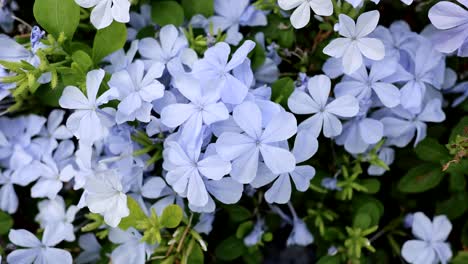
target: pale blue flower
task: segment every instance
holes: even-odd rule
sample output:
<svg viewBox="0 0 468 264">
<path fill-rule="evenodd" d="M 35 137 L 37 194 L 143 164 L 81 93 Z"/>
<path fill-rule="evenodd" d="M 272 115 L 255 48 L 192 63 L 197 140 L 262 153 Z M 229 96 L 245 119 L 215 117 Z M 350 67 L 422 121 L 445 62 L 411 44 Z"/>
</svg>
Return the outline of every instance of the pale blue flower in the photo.
<svg viewBox="0 0 468 264">
<path fill-rule="evenodd" d="M 175 85 L 179 92 L 189 100 L 188 104 L 179 103 L 171 104 L 162 109 L 161 116 L 161 122 L 166 126 L 170 128 L 174 128 L 182 126 L 182 131 L 181 138 L 185 139 L 197 137 L 201 133 L 203 125 L 210 125 L 216 122 L 228 119 L 229 113 L 224 103 L 219 102 L 220 96 L 216 88 L 211 85 L 206 85 L 206 87 L 202 87 L 201 83 L 192 78 L 182 78 L 182 77 L 177 80 Z"/>
<path fill-rule="evenodd" d="M 379 142 L 383 138 L 384 132 L 384 127 L 383 122 L 375 119 L 363 116 L 359 116 L 347 122 L 343 126 L 343 133 L 337 137 L 336 142 L 339 145 L 344 145 L 346 151 L 353 154 L 357 154 L 364 153 L 368 148 L 370 146 Z"/>
<path fill-rule="evenodd" d="M 164 93 L 164 86 L 156 79 L 162 76 L 164 69 L 164 65 L 161 63 L 154 63 L 145 73 L 145 68 L 143 62 L 138 60 L 128 66 L 126 70 L 117 72 L 112 75 L 111 79 L 108 83 L 110 88 L 109 93 L 116 94 L 115 98 L 120 100 L 116 114 L 116 120 L 118 124 L 128 121 L 132 121 L 136 120 L 147 123 L 150 121 L 151 111 L 153 107 L 152 102 L 157 99 L 162 98 Z"/>
<path fill-rule="evenodd" d="M 83 250 L 78 256 L 75 260 L 77 264 L 94 263 L 95 263 L 101 259 L 100 252 L 102 247 L 101 246 L 97 240 L 95 235 L 92 233 L 87 233 L 79 237 L 78 241 L 79 245 Z"/>
<path fill-rule="evenodd" d="M 139 31 L 146 27 L 151 26 L 155 26 L 154 22 L 153 22 L 151 14 L 152 12 L 152 6 L 148 4 L 142 4 L 140 7 L 140 12 L 131 11 L 130 14 L 130 18 L 129 25 L 127 28 L 127 40 L 135 40 L 137 37 Z"/>
<path fill-rule="evenodd" d="M 258 10 L 252 5 L 250 5 L 250 0 L 214 0 L 214 7 L 215 15 L 209 19 L 209 23 L 206 23 L 207 27 L 205 29 L 206 32 L 210 32 L 208 24 L 212 23 L 213 27 L 213 32 L 216 33 L 219 31 L 226 32 L 227 35 L 226 42 L 233 45 L 238 45 L 243 38 L 243 36 L 239 31 L 239 26 L 265 26 L 267 23 L 266 15 L 262 11 Z"/>
<path fill-rule="evenodd" d="M 288 100 L 288 106 L 294 114 L 313 114 L 311 117 L 302 122 L 299 126 L 299 130 L 306 130 L 310 132 L 310 136 L 318 137 L 323 129 L 324 136 L 329 138 L 340 135 L 342 131 L 342 126 L 340 120 L 336 117 L 353 117 L 358 113 L 359 109 L 358 101 L 352 95 L 345 95 L 336 99 L 329 103 L 328 100 L 331 88 L 331 81 L 326 75 L 318 75 L 309 79 L 307 86 L 308 93 L 298 90 L 294 91 Z"/>
<path fill-rule="evenodd" d="M 291 23 L 295 29 L 299 29 L 305 27 L 308 23 L 310 19 L 311 13 L 311 9 L 316 15 L 323 16 L 329 16 L 333 14 L 333 4 L 331 0 L 278 0 L 278 4 L 280 8 L 284 10 L 288 10 L 295 9 L 290 18 Z"/>
<path fill-rule="evenodd" d="M 51 111 L 48 117 L 47 121 L 45 125 L 41 130 L 39 140 L 44 141 L 42 145 L 45 148 L 44 153 L 46 155 L 50 155 L 57 148 L 59 140 L 63 140 L 72 138 L 73 134 L 67 129 L 65 125 L 62 124 L 65 113 L 66 112 L 58 109 Z"/>
<path fill-rule="evenodd" d="M 406 146 L 414 137 L 416 134 L 415 146 L 426 137 L 426 131 L 427 127 L 426 122 L 441 122 L 445 119 L 445 115 L 442 110 L 441 101 L 437 99 L 433 99 L 425 104 L 421 112 L 415 114 L 401 107 L 396 107 L 391 110 L 391 116 L 382 118 L 381 121 L 384 125 L 384 135 L 389 138 L 388 143 L 401 147 Z"/>
<path fill-rule="evenodd" d="M 59 101 L 60 106 L 67 109 L 71 109 L 75 110 L 73 114 L 71 114 L 66 123 L 67 128 L 82 142 L 86 144 L 92 144 L 97 141 L 103 139 L 108 133 L 108 129 L 114 124 L 113 117 L 113 108 L 108 108 L 100 109 L 99 106 L 107 103 L 112 95 L 113 90 L 109 90 L 97 98 L 98 91 L 105 74 L 105 73 L 102 69 L 90 71 L 87 75 L 86 84 L 86 97 L 80 89 L 74 86 L 68 86 L 65 88 Z"/>
<path fill-rule="evenodd" d="M 120 71 L 126 70 L 128 67 L 133 61 L 138 51 L 139 41 L 137 40 L 133 40 L 135 41 L 132 41 L 129 48 L 126 52 L 123 48 L 109 55 L 103 59 L 104 62 L 108 62 L 110 65 L 105 66 L 104 68 L 106 72 L 113 74 Z"/>
<path fill-rule="evenodd" d="M 110 229 L 109 234 L 109 239 L 112 243 L 120 245 L 112 251 L 110 258 L 112 263 L 119 264 L 125 264 L 129 263 L 136 264 L 144 264 L 149 258 L 154 251 L 155 245 L 150 245 L 142 241 L 142 235 L 135 229 L 132 227 L 125 231 L 118 228 L 114 228 Z"/>
<path fill-rule="evenodd" d="M 446 216 L 444 215 L 434 217 L 432 222 L 428 217 L 421 212 L 414 213 L 414 219 L 412 225 L 412 233 L 417 239 L 408 241 L 404 243 L 401 252 L 404 259 L 411 264 L 419 264 L 436 263 L 440 262 L 446 264 L 452 257 L 452 252 L 449 243 L 445 242 L 447 239 L 449 234 L 452 229 L 452 225 Z"/>
<path fill-rule="evenodd" d="M 297 131 L 297 122 L 293 114 L 282 111 L 277 113 L 263 129 L 262 124 L 262 114 L 258 106 L 251 102 L 246 102 L 236 107 L 233 112 L 233 116 L 234 120 L 244 133 L 226 132 L 221 134 L 216 143 L 216 150 L 223 159 L 232 160 L 232 167 L 231 176 L 237 181 L 241 183 L 249 183 L 253 181 L 257 174 L 259 160 L 261 155 L 267 167 L 274 173 L 280 174 L 290 172 L 294 170 L 296 162 L 293 154 L 287 150 L 278 146 L 278 142 L 286 140 L 293 136 Z"/>
<path fill-rule="evenodd" d="M 395 158 L 395 152 L 392 148 L 386 147 L 381 148 L 378 153 L 378 158 L 382 161 L 388 166 L 392 164 Z M 367 171 L 369 175 L 378 176 L 382 175 L 386 172 L 385 168 L 375 165 L 370 165 Z"/>
<path fill-rule="evenodd" d="M 42 38 L 46 35 L 45 31 L 41 30 L 41 28 L 37 26 L 34 26 L 31 31 L 30 41 L 33 48 L 35 48 L 40 42 Z"/>
<path fill-rule="evenodd" d="M 14 30 L 14 25 L 13 12 L 19 10 L 19 5 L 13 0 L 8 2 L 4 1 L 0 1 L 0 28 L 6 33 L 10 33 Z"/>
<path fill-rule="evenodd" d="M 203 180 L 204 177 L 218 181 L 231 171 L 231 165 L 229 161 L 224 161 L 217 155 L 211 155 L 206 157 L 200 158 L 202 141 L 199 135 L 193 143 L 182 146 L 177 142 L 173 141 L 169 142 L 164 152 L 164 158 L 163 168 L 169 172 L 165 175 L 167 181 L 177 193 L 186 195 L 190 203 L 195 206 L 202 207 L 208 203 L 209 197 L 205 183 Z"/>
<path fill-rule="evenodd" d="M 265 231 L 265 223 L 263 219 L 258 219 L 255 224 L 252 231 L 246 236 L 244 237 L 243 241 L 246 246 L 249 247 L 257 245 L 258 243 L 262 241 L 262 237 Z"/>
<path fill-rule="evenodd" d="M 17 229 L 11 229 L 8 236 L 10 241 L 17 246 L 23 247 L 26 249 L 16 249 L 7 256 L 7 263 L 21 263 L 28 264 L 39 263 L 62 264 L 72 264 L 72 255 L 67 251 L 62 249 L 54 248 L 61 240 L 57 235 L 57 232 L 51 226 L 45 229 L 41 242 L 35 235 L 28 231 L 23 229 L 15 230 Z"/>
<path fill-rule="evenodd" d="M 414 215 L 413 213 L 410 213 L 406 214 L 403 220 L 403 226 L 406 228 L 411 228 L 413 224 L 414 219 Z"/>
<path fill-rule="evenodd" d="M 204 58 L 195 62 L 192 72 L 194 76 L 207 82 L 212 82 L 218 85 L 221 92 L 221 97 L 223 102 L 233 104 L 238 104 L 242 102 L 247 95 L 249 87 L 232 75 L 231 71 L 243 63 L 247 58 L 248 53 L 255 47 L 255 42 L 248 40 L 241 46 L 240 46 L 232 56 L 230 60 L 228 60 L 231 49 L 227 43 L 221 42 L 210 48 L 204 53 Z"/>
<path fill-rule="evenodd" d="M 336 177 L 324 177 L 321 182 L 321 186 L 325 188 L 326 189 L 334 191 L 340 191 L 341 189 L 342 188 L 337 186 L 338 181 L 337 181 Z"/>
<path fill-rule="evenodd" d="M 448 92 L 453 93 L 461 93 L 461 95 L 453 101 L 452 106 L 452 107 L 456 107 L 465 101 L 468 97 L 468 82 L 462 82 L 457 85 L 452 89 Z"/>
<path fill-rule="evenodd" d="M 396 21 L 391 24 L 388 28 L 382 26 L 378 26 L 369 36 L 374 37 L 380 39 L 383 43 L 385 47 L 385 57 L 395 59 L 398 61 L 403 60 L 407 60 L 411 54 L 415 51 L 418 45 L 418 34 L 412 32 L 407 22 L 403 21 Z"/>
<path fill-rule="evenodd" d="M 75 216 L 79 209 L 73 205 L 69 206 L 66 210 L 65 201 L 61 196 L 57 196 L 54 200 L 44 200 L 38 203 L 39 214 L 36 216 L 35 220 L 39 222 L 42 228 L 48 228 L 48 227 L 56 229 L 59 235 L 64 240 L 70 242 L 75 241 L 75 236 L 73 222 L 75 220 Z"/>
<path fill-rule="evenodd" d="M 273 173 L 261 162 L 256 178 L 250 183 L 254 188 L 258 188 L 267 184 L 274 182 L 271 186 L 265 193 L 265 200 L 269 203 L 274 203 L 285 204 L 290 200 L 292 191 L 291 184 L 291 178 L 298 192 L 305 192 L 309 188 L 311 179 L 315 176 L 315 169 L 309 165 L 296 165 L 295 169 L 288 173 L 277 174 Z M 313 137 L 311 137 L 306 131 L 300 131 L 296 136 L 294 147 L 292 151 L 295 157 L 296 163 L 300 163 L 309 159 L 314 155 L 318 148 L 318 141 Z"/>
<path fill-rule="evenodd" d="M 351 95 L 360 100 L 363 99 L 368 99 L 375 94 L 383 105 L 390 108 L 397 106 L 400 102 L 400 91 L 396 86 L 391 83 L 381 81 L 385 78 L 393 74 L 396 70 L 397 66 L 397 61 L 391 59 L 373 62 L 369 74 L 365 66 L 362 66 L 352 74 L 343 78 L 343 80 L 335 86 L 334 90 L 335 96 L 340 97 L 346 95 Z"/>
<path fill-rule="evenodd" d="M 138 49 L 141 56 L 144 61 L 148 61 L 149 65 L 155 62 L 166 64 L 170 61 L 178 56 L 184 49 L 188 47 L 188 42 L 184 34 L 177 29 L 174 25 L 167 25 L 162 27 L 159 33 L 159 41 L 153 38 L 145 38 L 139 41 L 139 47 Z"/>
<path fill-rule="evenodd" d="M 464 57 L 468 57 L 468 9 L 468 2 L 465 0 L 458 0 L 464 7 L 448 1 L 440 1 L 431 8 L 428 15 L 432 23 L 439 31 L 434 33 L 431 37 L 436 49 L 445 53 L 451 53 L 458 50 L 458 56 Z"/>
<path fill-rule="evenodd" d="M 15 178 L 12 174 L 15 172 L 7 170 L 0 173 L 0 185 L 2 185 L 0 188 L 0 197 L 2 197 L 0 200 L 0 209 L 10 214 L 16 213 L 19 204 L 17 195 L 14 188 L 14 185 L 19 185 L 19 183 L 15 182 Z"/>
<path fill-rule="evenodd" d="M 195 226 L 192 228 L 196 231 L 201 234 L 202 233 L 208 235 L 210 234 L 213 227 L 213 222 L 215 218 L 215 214 L 213 213 L 202 213 L 200 216 L 199 220 Z"/>
<path fill-rule="evenodd" d="M 356 24 L 349 16 L 342 14 L 339 15 L 339 21 L 340 25 L 339 34 L 344 37 L 335 39 L 324 48 L 323 52 L 328 55 L 337 58 L 342 58 L 342 64 L 345 73 L 350 74 L 359 69 L 363 63 L 363 55 L 368 58 L 376 61 L 384 59 L 385 53 L 385 48 L 381 40 L 368 37 L 369 34 L 376 28 L 380 15 L 378 11 L 371 11 L 361 14 L 358 18 Z"/>
<path fill-rule="evenodd" d="M 91 13 L 90 19 L 92 24 L 98 29 L 102 29 L 108 27 L 114 20 L 121 23 L 125 23 L 129 22 L 130 18 L 130 6 L 131 4 L 129 0 L 74 0 L 78 5 L 84 8 L 90 8 L 94 7 Z"/>
<path fill-rule="evenodd" d="M 301 246 L 307 246 L 313 243 L 314 239 L 313 235 L 312 235 L 308 229 L 306 224 L 303 220 L 298 217 L 294 209 L 291 204 L 292 203 L 288 203 L 291 212 L 293 217 L 292 222 L 293 227 L 291 232 L 287 240 L 287 246 L 292 246 L 296 245 Z"/>
<path fill-rule="evenodd" d="M 39 166 L 40 172 L 39 171 L 40 177 L 31 189 L 31 197 L 35 198 L 42 197 L 46 197 L 52 200 L 56 197 L 58 193 L 63 187 L 63 182 L 68 182 L 74 177 L 75 171 L 72 165 L 70 164 L 63 168 L 59 169 L 56 163 L 52 158 L 45 156 Z"/>
</svg>

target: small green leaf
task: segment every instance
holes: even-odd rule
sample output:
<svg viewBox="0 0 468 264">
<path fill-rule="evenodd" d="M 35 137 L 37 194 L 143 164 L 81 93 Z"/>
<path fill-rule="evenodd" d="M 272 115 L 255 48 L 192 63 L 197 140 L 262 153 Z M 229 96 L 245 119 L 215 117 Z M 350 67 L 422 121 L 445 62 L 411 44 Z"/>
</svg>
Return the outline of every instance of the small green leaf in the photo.
<svg viewBox="0 0 468 264">
<path fill-rule="evenodd" d="M 93 52 L 92 56 L 95 63 L 99 63 L 103 58 L 120 49 L 123 48 L 126 42 L 127 34 L 127 30 L 125 24 L 119 23 L 114 21 L 111 25 L 105 28 L 98 31 L 94 39 L 93 46 Z"/>
<path fill-rule="evenodd" d="M 426 138 L 418 144 L 414 150 L 419 159 L 426 161 L 433 162 L 439 164 L 444 161 L 449 159 L 450 158 L 447 149 L 436 140 L 432 138 Z"/>
<path fill-rule="evenodd" d="M 260 44 L 258 43 L 257 42 L 254 49 L 249 55 L 249 56 L 252 62 L 252 68 L 255 70 L 259 68 L 259 67 L 263 65 L 266 59 L 266 55 L 264 50 Z"/>
<path fill-rule="evenodd" d="M 8 233 L 13 225 L 13 221 L 12 217 L 8 214 L 2 211 L 0 211 L 0 235 L 4 235 Z"/>
<path fill-rule="evenodd" d="M 143 210 L 141 208 L 137 201 L 132 198 L 133 197 L 127 196 L 127 205 L 130 212 L 129 216 L 126 217 L 122 219 L 119 225 L 119 228 L 126 230 L 131 227 L 136 227 L 138 221 L 143 221 L 148 218 L 147 217 Z"/>
<path fill-rule="evenodd" d="M 283 107 L 287 107 L 287 104 L 289 96 L 291 95 L 294 90 L 294 82 L 291 78 L 287 77 L 285 77 L 278 80 L 274 83 L 272 85 L 272 100 L 278 103 L 280 103 Z"/>
<path fill-rule="evenodd" d="M 74 0 L 35 0 L 33 10 L 34 16 L 41 27 L 49 33 L 53 35 L 58 39 L 62 31 L 68 39 L 72 39 L 73 36 L 79 24 L 80 20 L 80 7 L 76 4 Z"/>
<path fill-rule="evenodd" d="M 185 16 L 189 19 L 193 16 L 197 14 L 201 14 L 206 17 L 209 17 L 213 15 L 214 11 L 214 1 L 212 0 L 182 0 L 182 6 L 184 10 L 185 14 Z"/>
<path fill-rule="evenodd" d="M 183 212 L 181 208 L 177 205 L 173 204 L 166 207 L 163 212 L 160 219 L 160 223 L 162 227 L 170 228 L 174 228 L 178 226 L 182 220 L 183 216 Z"/>
<path fill-rule="evenodd" d="M 436 203 L 436 214 L 441 215 L 441 214 L 445 215 L 451 220 L 453 220 L 463 215 L 468 209 L 468 193 L 465 192 L 461 193 L 454 194 L 447 200 Z"/>
<path fill-rule="evenodd" d="M 363 180 L 359 183 L 362 185 L 367 189 L 367 193 L 371 194 L 375 194 L 376 193 L 380 190 L 380 181 L 376 179 L 367 179 Z"/>
<path fill-rule="evenodd" d="M 236 236 L 239 239 L 245 238 L 244 237 L 249 234 L 248 233 L 252 231 L 253 227 L 254 226 L 253 221 L 246 221 L 239 225 L 238 229 L 237 227 Z"/>
<path fill-rule="evenodd" d="M 188 258 L 187 263 L 190 264 L 203 264 L 204 262 L 204 255 L 202 250 L 199 244 L 195 242 Z"/>
<path fill-rule="evenodd" d="M 230 219 L 233 222 L 242 222 L 252 217 L 252 215 L 250 211 L 244 207 L 237 205 L 233 205 L 229 206 L 226 206 Z"/>
<path fill-rule="evenodd" d="M 341 263 L 340 259 L 338 255 L 334 256 L 327 256 L 321 257 L 317 263 L 318 264 L 339 264 Z"/>
<path fill-rule="evenodd" d="M 85 52 L 81 50 L 77 50 L 79 51 L 74 52 L 72 56 L 73 61 L 79 65 L 82 70 L 86 73 L 93 65 L 93 62 L 90 56 Z"/>
<path fill-rule="evenodd" d="M 152 20 L 157 24 L 161 26 L 172 24 L 172 25 L 179 26 L 184 22 L 184 11 L 182 7 L 177 2 L 173 1 L 159 1 L 153 3 L 152 10 Z"/>
<path fill-rule="evenodd" d="M 468 263 L 468 252 L 466 251 L 461 251 L 449 262 L 452 264 L 464 264 Z"/>
<path fill-rule="evenodd" d="M 454 142 L 456 139 L 457 135 L 464 135 L 464 132 L 465 130 L 468 126 L 468 116 L 464 116 L 457 124 L 452 130 L 450 135 L 449 142 Z"/>
<path fill-rule="evenodd" d="M 417 193 L 424 192 L 435 187 L 439 184 L 443 177 L 443 173 L 440 166 L 432 164 L 422 164 L 409 170 L 406 175 L 403 176 L 398 183 L 398 188 L 400 192 L 407 193 Z"/>
<path fill-rule="evenodd" d="M 216 247 L 215 252 L 216 257 L 224 261 L 231 261 L 241 256 L 245 253 L 246 249 L 246 248 L 242 240 L 238 239 L 234 236 L 231 236 L 224 240 Z"/>
</svg>

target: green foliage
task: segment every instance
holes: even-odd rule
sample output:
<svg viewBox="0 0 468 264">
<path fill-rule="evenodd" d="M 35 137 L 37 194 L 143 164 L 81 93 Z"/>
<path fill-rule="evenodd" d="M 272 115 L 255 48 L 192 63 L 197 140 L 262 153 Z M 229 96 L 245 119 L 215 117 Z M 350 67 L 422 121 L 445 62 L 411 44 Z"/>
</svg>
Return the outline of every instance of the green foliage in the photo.
<svg viewBox="0 0 468 264">
<path fill-rule="evenodd" d="M 159 1 L 152 4 L 152 18 L 155 23 L 162 26 L 172 24 L 176 26 L 181 26 L 184 21 L 184 9 L 177 2 L 173 1 Z"/>
<path fill-rule="evenodd" d="M 428 164 L 422 164 L 410 169 L 407 174 L 402 177 L 398 183 L 398 190 L 404 193 L 417 193 L 424 192 L 431 189 L 435 187 L 439 184 L 443 177 L 443 173 L 441 167 L 436 165 L 427 163 Z"/>
<path fill-rule="evenodd" d="M 436 140 L 432 138 L 426 138 L 418 144 L 414 150 L 417 156 L 422 160 L 430 162 L 439 163 L 439 164 L 445 160 L 449 158 L 447 149 Z"/>
<path fill-rule="evenodd" d="M 182 220 L 183 214 L 182 209 L 177 205 L 168 205 L 164 210 L 161 216 L 160 223 L 162 227 L 170 228 L 174 228 L 178 226 Z"/>
<path fill-rule="evenodd" d="M 129 210 L 130 214 L 127 217 L 123 218 L 119 224 L 119 228 L 126 230 L 131 227 L 136 227 L 137 225 L 140 221 L 144 221 L 147 217 L 146 215 L 136 200 L 129 196 L 127 196 L 127 206 Z"/>
<path fill-rule="evenodd" d="M 246 248 L 242 240 L 239 239 L 234 236 L 231 236 L 224 240 L 216 247 L 215 252 L 216 257 L 224 261 L 231 261 L 241 256 L 245 253 L 246 249 Z"/>
<path fill-rule="evenodd" d="M 36 0 L 34 3 L 34 15 L 39 25 L 49 33 L 54 35 L 54 37 L 58 38 L 62 32 L 70 41 L 72 39 L 75 32 L 79 24 L 80 20 L 80 7 L 76 4 L 74 0 Z"/>
<path fill-rule="evenodd" d="M 232 205 L 226 207 L 228 213 L 231 221 L 236 222 L 242 222 L 252 217 L 252 213 L 249 210 L 242 206 L 238 205 Z"/>
<path fill-rule="evenodd" d="M 124 46 L 127 36 L 127 30 L 125 24 L 119 23 L 114 21 L 111 25 L 103 29 L 98 30 L 93 43 L 92 58 L 95 63 L 99 63 L 103 58 L 120 49 Z"/>
<path fill-rule="evenodd" d="M 214 11 L 214 1 L 212 0 L 182 0 L 182 5 L 186 18 L 189 19 L 193 16 L 197 14 L 201 14 L 206 17 L 209 17 L 213 15 Z"/>
<path fill-rule="evenodd" d="M 271 89 L 272 87 L 272 94 L 271 99 L 276 102 L 280 104 L 284 107 L 287 107 L 287 102 L 289 97 L 292 93 L 294 90 L 294 81 L 289 77 L 283 77 L 272 84 Z"/>
<path fill-rule="evenodd" d="M 8 214 L 2 211 L 0 211 L 0 235 L 4 235 L 7 234 L 12 227 L 13 225 L 13 221 L 12 217 Z"/>
</svg>

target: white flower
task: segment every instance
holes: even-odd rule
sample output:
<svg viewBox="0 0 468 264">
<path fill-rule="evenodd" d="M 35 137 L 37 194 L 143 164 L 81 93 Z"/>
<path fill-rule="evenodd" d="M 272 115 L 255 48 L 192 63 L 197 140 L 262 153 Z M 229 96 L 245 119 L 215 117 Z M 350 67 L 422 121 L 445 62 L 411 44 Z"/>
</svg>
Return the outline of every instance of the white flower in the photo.
<svg viewBox="0 0 468 264">
<path fill-rule="evenodd" d="M 109 236 L 109 240 L 115 244 L 121 244 L 112 251 L 111 257 L 112 263 L 117 264 L 125 264 L 129 263 L 138 264 L 144 264 L 148 258 L 153 253 L 155 247 L 142 242 L 142 235 L 138 231 L 133 228 L 130 228 L 126 231 L 116 228 L 112 228 L 114 229 L 110 229 Z"/>
<path fill-rule="evenodd" d="M 322 16 L 329 16 L 333 14 L 333 5 L 331 0 L 278 0 L 278 4 L 282 9 L 286 10 L 290 10 L 296 8 L 290 17 L 291 23 L 293 27 L 298 29 L 306 26 L 310 19 L 310 9 L 312 9 L 315 14 Z"/>
<path fill-rule="evenodd" d="M 79 209 L 73 205 L 66 210 L 65 203 L 61 196 L 57 196 L 54 200 L 44 200 L 38 203 L 39 213 L 36 217 L 36 221 L 38 221 L 43 229 L 49 226 L 60 231 L 58 231 L 59 237 L 62 239 L 70 242 L 75 240 L 74 227 L 72 223 L 75 218 L 75 216 Z"/>
<path fill-rule="evenodd" d="M 129 22 L 130 18 L 130 5 L 131 5 L 129 0 L 75 0 L 76 3 L 82 7 L 87 8 L 95 7 L 94 8 L 91 13 L 91 23 L 98 29 L 105 28 L 111 24 L 114 19 L 118 22 L 125 23 Z"/>
<path fill-rule="evenodd" d="M 36 263 L 59 264 L 72 264 L 72 257 L 70 253 L 64 249 L 52 248 L 62 240 L 58 236 L 58 232 L 53 228 L 46 228 L 41 242 L 35 235 L 28 231 L 23 229 L 19 230 L 12 229 L 9 234 L 9 238 L 12 243 L 18 246 L 28 248 L 26 249 L 18 249 L 10 253 L 7 257 L 7 263 L 14 263 L 29 264 Z"/>
<path fill-rule="evenodd" d="M 380 15 L 378 11 L 372 11 L 361 14 L 356 23 L 348 16 L 341 14 L 339 16 L 339 34 L 344 38 L 338 38 L 334 40 L 324 48 L 323 52 L 328 55 L 337 58 L 342 58 L 342 65 L 346 74 L 351 74 L 357 70 L 363 63 L 362 55 L 370 59 L 378 61 L 383 59 L 385 55 L 385 48 L 382 42 L 378 39 L 366 37 L 369 34 L 374 31 L 378 23 Z"/>
<path fill-rule="evenodd" d="M 110 226 L 115 227 L 119 224 L 121 219 L 129 215 L 129 211 L 127 207 L 127 197 L 122 190 L 123 189 L 121 181 L 115 170 L 104 170 L 96 173 L 93 177 L 90 177 L 86 180 L 84 198 L 86 204 L 91 212 L 95 213 L 102 214 L 106 223 Z"/>
</svg>

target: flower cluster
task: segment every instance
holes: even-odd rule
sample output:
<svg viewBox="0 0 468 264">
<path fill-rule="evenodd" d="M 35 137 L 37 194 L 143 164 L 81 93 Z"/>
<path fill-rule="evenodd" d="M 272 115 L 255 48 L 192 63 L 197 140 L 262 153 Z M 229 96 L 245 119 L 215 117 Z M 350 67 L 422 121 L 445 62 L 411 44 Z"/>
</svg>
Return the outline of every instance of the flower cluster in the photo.
<svg viewBox="0 0 468 264">
<path fill-rule="evenodd" d="M 208 247 L 202 234 L 216 233 L 214 221 L 226 211 L 235 231 L 214 250 L 221 260 L 235 260 L 248 250 L 256 254 L 274 238 L 284 238 L 284 246 L 308 246 L 316 241 L 323 243 L 317 253 L 328 252 L 324 259 L 360 264 L 362 248 L 374 252 L 372 241 L 385 234 L 394 250 L 402 221 L 401 212 L 415 211 L 414 202 L 397 209 L 399 216 L 371 238 L 366 237 L 377 230 L 385 207 L 376 197 L 381 185 L 378 179 L 362 177 L 384 175 L 399 157 L 399 148 L 411 151 L 429 140 L 428 126 L 446 121 L 454 108 L 463 104 L 468 96 L 466 77 L 449 60 L 467 56 L 468 38 L 467 1 L 440 1 L 430 9 L 428 16 L 432 24 L 415 33 L 406 21 L 394 21 L 387 27 L 379 25 L 380 11 L 364 9 L 366 1 L 298 0 L 258 1 L 240 0 L 188 1 L 165 1 L 138 5 L 128 0 L 54 0 L 56 11 L 70 12 L 70 23 L 57 24 L 46 20 L 39 10 L 43 1 L 37 0 L 33 11 L 40 26 L 33 26 L 25 42 L 0 34 L 0 210 L 9 215 L 22 214 L 32 198 L 38 208 L 33 210 L 40 232 L 8 228 L 8 240 L 19 248 L 7 247 L 7 263 L 97 263 L 105 255 L 114 263 L 142 263 L 165 258 L 168 263 L 199 263 Z M 456 140 L 451 137 L 451 150 L 462 148 L 451 162 L 459 164 L 448 171 L 454 196 L 437 206 L 437 211 L 449 215 L 437 215 L 432 222 L 421 212 L 409 215 L 404 221 L 417 239 L 404 242 L 400 255 L 409 263 L 447 263 L 454 255 L 447 240 L 452 227 L 450 220 L 460 216 L 446 208 L 457 201 L 466 201 L 464 161 L 466 138 L 459 135 Z M 397 191 L 388 183 L 388 193 L 401 194 L 423 192 L 436 187 L 442 179 L 440 165 L 451 157 L 444 148 L 421 158 L 421 152 L 433 150 L 426 144 L 415 154 L 429 164 L 414 168 L 416 179 L 410 178 L 413 169 L 399 181 Z M 19 9 L 14 1 L 1 1 L 0 26 L 6 33 L 14 31 L 12 12 Z M 79 254 L 59 247 L 61 243 L 75 243 L 81 247 Z M 313 35 L 304 30 L 312 29 L 311 10 L 321 25 Z M 181 9 L 182 22 L 160 13 Z M 244 250 L 232 259 L 221 252 L 232 247 Z M 76 39 L 96 30 L 93 45 Z M 297 34 L 295 50 L 289 42 L 294 29 L 305 29 Z M 301 48 L 301 33 L 314 48 Z M 208 2 L 212 12 L 198 8 Z M 71 35 L 69 31 L 74 16 L 77 21 Z M 402 0 L 406 7 L 414 1 Z M 452 101 L 454 93 L 463 95 Z M 298 76 L 296 81 L 284 76 Z"/>
</svg>

